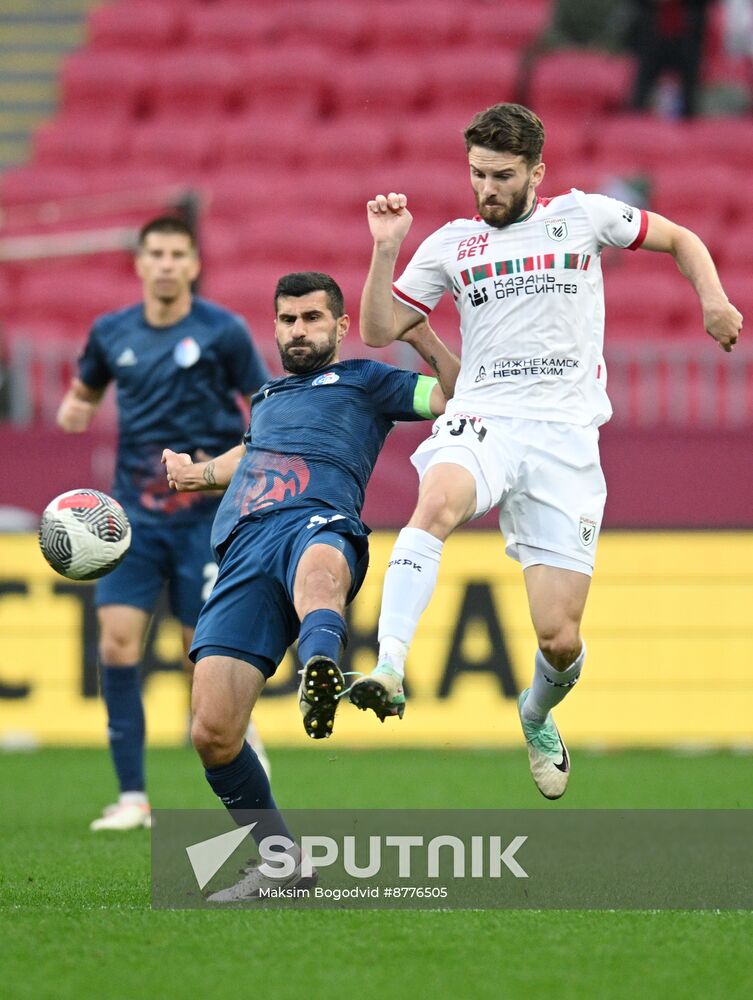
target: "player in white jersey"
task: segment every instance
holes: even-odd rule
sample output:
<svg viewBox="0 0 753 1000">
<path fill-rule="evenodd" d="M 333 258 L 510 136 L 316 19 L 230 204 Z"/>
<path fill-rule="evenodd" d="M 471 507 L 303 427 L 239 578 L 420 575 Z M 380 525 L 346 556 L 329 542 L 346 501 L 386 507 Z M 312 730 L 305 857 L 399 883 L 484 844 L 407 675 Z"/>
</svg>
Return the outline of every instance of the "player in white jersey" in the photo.
<svg viewBox="0 0 753 1000">
<path fill-rule="evenodd" d="M 579 628 L 589 588 L 606 493 L 598 452 L 598 427 L 611 416 L 603 357 L 604 305 L 599 251 L 606 246 L 669 252 L 699 297 L 705 328 L 726 352 L 734 348 L 743 318 L 726 297 L 706 247 L 696 235 L 666 219 L 603 196 L 574 191 L 547 200 L 536 193 L 546 170 L 541 158 L 545 130 L 535 113 L 519 105 L 500 103 L 476 115 L 464 133 L 478 215 L 447 224 L 424 241 L 393 288 L 394 265 L 412 220 L 404 194 L 379 195 L 367 204 L 374 251 L 361 306 L 360 334 L 370 347 L 386 346 L 428 315 L 445 292 L 452 293 L 461 318 L 462 360 L 454 398 L 412 459 L 421 479 L 417 508 L 396 542 L 386 575 L 379 627 L 380 654 L 375 671 L 352 686 L 351 700 L 361 708 L 372 708 L 380 718 L 404 714 L 403 675 L 408 646 L 435 586 L 443 542 L 457 526 L 497 506 L 508 554 L 521 562 L 538 647 L 531 686 L 520 694 L 519 711 L 533 777 L 544 796 L 557 799 L 566 789 L 570 768 L 568 753 L 550 714 L 577 681 L 586 655 Z"/>
</svg>

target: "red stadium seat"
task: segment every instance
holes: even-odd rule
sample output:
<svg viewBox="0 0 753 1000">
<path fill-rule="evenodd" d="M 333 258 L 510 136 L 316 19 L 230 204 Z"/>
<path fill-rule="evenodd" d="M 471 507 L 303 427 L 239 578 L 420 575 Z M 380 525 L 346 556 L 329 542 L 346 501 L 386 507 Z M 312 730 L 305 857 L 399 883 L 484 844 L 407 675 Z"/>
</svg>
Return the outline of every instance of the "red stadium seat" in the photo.
<svg viewBox="0 0 753 1000">
<path fill-rule="evenodd" d="M 196 48 L 216 49 L 225 53 L 259 46 L 273 41 L 283 18 L 275 5 L 263 6 L 235 1 L 204 6 L 197 4 L 186 5 L 188 43 Z"/>
<path fill-rule="evenodd" d="M 285 51 L 289 45 L 301 46 L 308 45 L 324 45 L 331 49 L 331 57 L 334 61 L 332 73 L 336 72 L 337 61 L 342 53 L 357 52 L 370 47 L 374 44 L 375 5 L 368 3 L 339 4 L 335 7 L 327 0 L 295 0 L 278 6 L 271 5 L 277 12 L 276 36 L 283 44 L 280 54 L 287 66 Z"/>
<path fill-rule="evenodd" d="M 41 166 L 35 164 L 11 169 L 0 174 L 0 203 L 4 208 L 38 202 L 45 202 L 86 193 L 88 187 L 86 174 L 76 168 L 49 165 Z"/>
<path fill-rule="evenodd" d="M 444 48 L 451 45 L 458 46 L 468 35 L 472 20 L 466 7 L 451 0 L 407 0 L 401 3 L 397 11 L 388 4 L 375 5 L 373 26 L 370 38 L 375 49 L 387 52 L 397 49 L 409 49 L 422 57 L 434 54 L 435 47 Z"/>
<path fill-rule="evenodd" d="M 673 122 L 650 115 L 627 114 L 614 117 L 607 117 L 593 130 L 596 143 L 595 156 L 599 162 L 612 164 L 623 172 L 633 169 L 648 171 L 663 165 L 674 165 L 687 156 L 692 144 L 692 137 L 687 123 Z"/>
<path fill-rule="evenodd" d="M 129 0 L 115 4 L 109 3 L 97 7 L 89 14 L 88 31 L 91 44 L 97 49 L 118 49 L 127 48 L 141 50 L 148 49 L 169 50 L 182 42 L 184 33 L 181 6 L 146 0 Z"/>
<path fill-rule="evenodd" d="M 487 44 L 478 46 L 451 47 L 430 52 L 422 62 L 426 72 L 426 99 L 437 114 L 441 111 L 457 115 L 460 108 L 466 123 L 475 112 L 493 103 L 516 100 L 518 77 L 518 58 L 516 54 L 491 48 Z"/>
<path fill-rule="evenodd" d="M 605 282 L 606 324 L 607 337 L 616 329 L 635 338 L 648 339 L 663 336 L 683 335 L 694 320 L 700 321 L 697 298 L 688 283 L 663 260 L 657 255 L 657 270 L 653 275 L 645 274 L 638 280 L 615 271 L 610 272 Z"/>
<path fill-rule="evenodd" d="M 88 116 L 59 116 L 38 130 L 34 137 L 34 159 L 37 164 L 86 167 L 113 163 L 122 157 L 126 141 L 126 128 L 121 120 L 115 118 L 94 120 Z"/>
<path fill-rule="evenodd" d="M 140 52 L 102 52 L 87 49 L 73 53 L 65 62 L 61 72 L 62 105 L 65 110 L 74 110 L 76 114 L 141 117 L 148 111 L 153 89 L 153 69 L 148 57 Z"/>
<path fill-rule="evenodd" d="M 440 109 L 419 115 L 406 116 L 398 122 L 399 133 L 396 137 L 399 159 L 409 165 L 424 164 L 428 166 L 441 162 L 442 168 L 460 165 L 466 170 L 466 153 L 463 135 L 463 130 L 467 123 L 469 117 L 458 109 L 444 110 Z"/>
<path fill-rule="evenodd" d="M 540 36 L 551 20 L 550 3 L 537 3 L 530 0 L 505 0 L 504 5 L 476 5 L 476 15 L 471 21 L 473 36 L 491 49 L 497 50 L 504 48 L 518 53 L 527 48 Z"/>
<path fill-rule="evenodd" d="M 296 108 L 295 112 L 281 117 L 273 111 L 252 111 L 244 115 L 230 116 L 218 122 L 219 152 L 220 162 L 233 170 L 242 165 L 251 170 L 262 164 L 273 165 L 277 171 L 292 170 L 307 162 L 310 147 L 319 141 L 313 138 L 319 126 L 317 117 L 306 117 L 298 112 L 302 109 Z"/>
<path fill-rule="evenodd" d="M 699 160 L 712 158 L 717 162 L 725 166 L 749 172 L 753 147 L 753 122 L 748 118 L 716 118 L 712 119 L 695 119 L 690 126 L 690 134 L 692 146 L 689 142 L 687 152 L 692 152 Z"/>
<path fill-rule="evenodd" d="M 44 270 L 31 269 L 24 277 L 19 294 L 24 298 L 23 317 L 32 320 L 53 320 L 58 319 L 72 327 L 78 324 L 83 339 L 90 324 L 99 315 L 138 300 L 140 296 L 140 286 L 135 276 L 115 280 L 112 276 L 102 283 L 92 279 L 91 270 L 85 263 L 78 274 L 69 268 L 57 269 L 49 264 Z"/>
<path fill-rule="evenodd" d="M 753 245 L 750 240 L 751 226 L 753 222 L 753 212 L 748 204 L 748 215 L 736 223 L 721 223 L 717 231 L 713 254 L 718 266 L 726 271 L 731 270 L 739 274 L 744 268 L 747 272 L 752 286 L 753 284 Z"/>
<path fill-rule="evenodd" d="M 526 103 L 541 116 L 545 125 L 552 115 L 562 114 L 571 118 L 575 115 L 589 116 L 589 120 L 624 107 L 634 69 L 630 58 L 580 50 L 563 50 L 540 56 L 533 69 L 530 88 Z"/>
<path fill-rule="evenodd" d="M 330 91 L 340 73 L 340 63 L 330 51 L 314 44 L 302 44 L 291 42 L 280 48 L 257 48 L 239 60 L 245 93 L 253 108 L 269 111 L 271 107 L 280 118 L 281 107 L 288 113 L 299 115 L 301 107 L 308 109 L 313 105 L 322 110 L 330 99 Z"/>
<path fill-rule="evenodd" d="M 379 52 L 340 64 L 335 72 L 331 72 L 332 101 L 335 108 L 341 113 L 361 113 L 370 120 L 379 115 L 390 116 L 423 109 L 428 103 L 428 82 L 425 64 L 417 60 L 406 59 L 402 53 Z"/>
<path fill-rule="evenodd" d="M 720 166 L 718 161 L 703 163 L 694 157 L 656 170 L 652 175 L 652 187 L 650 199 L 651 209 L 693 229 L 694 220 L 699 214 L 706 218 L 710 209 L 714 211 L 721 222 L 738 216 L 740 195 L 735 183 L 737 175 L 733 170 Z"/>
<path fill-rule="evenodd" d="M 206 114 L 229 113 L 238 110 L 246 101 L 247 91 L 241 67 L 237 61 L 219 53 L 206 52 L 200 49 L 185 49 L 162 56 L 156 65 L 154 106 L 158 114 L 192 118 L 197 115 Z"/>
<path fill-rule="evenodd" d="M 190 123 L 186 121 L 176 121 L 169 116 L 162 119 L 153 120 L 132 130 L 129 137 L 129 150 L 132 163 L 147 166 L 165 167 L 173 172 L 177 170 L 187 179 L 193 178 L 216 163 L 218 145 L 216 128 L 213 119 L 200 119 Z"/>
<path fill-rule="evenodd" d="M 397 143 L 391 123 L 385 120 L 374 120 L 366 125 L 360 115 L 321 122 L 310 128 L 306 142 L 302 144 L 303 161 L 307 169 L 369 162 L 374 165 L 392 161 L 395 155 Z"/>
</svg>

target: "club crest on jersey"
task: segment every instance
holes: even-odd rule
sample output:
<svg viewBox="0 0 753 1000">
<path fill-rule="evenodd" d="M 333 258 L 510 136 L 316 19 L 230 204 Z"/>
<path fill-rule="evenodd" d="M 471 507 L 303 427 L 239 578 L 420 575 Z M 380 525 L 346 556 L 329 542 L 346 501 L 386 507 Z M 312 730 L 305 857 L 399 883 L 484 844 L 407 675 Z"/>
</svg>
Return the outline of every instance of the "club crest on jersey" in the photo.
<svg viewBox="0 0 753 1000">
<path fill-rule="evenodd" d="M 316 386 L 333 384 L 339 381 L 340 376 L 334 372 L 327 372 L 315 378 L 312 382 L 312 387 Z"/>
<path fill-rule="evenodd" d="M 173 356 L 176 363 L 179 367 L 186 369 L 192 367 L 199 359 L 201 355 L 201 350 L 198 343 L 191 337 L 186 337 L 179 342 L 174 349 Z"/>
<path fill-rule="evenodd" d="M 545 226 L 547 234 L 551 239 L 557 242 L 563 241 L 568 235 L 567 221 L 563 219 L 547 220 Z"/>
<path fill-rule="evenodd" d="M 587 548 L 591 547 L 595 541 L 597 534 L 597 522 L 591 519 L 585 517 L 581 517 L 579 523 L 579 537 L 582 545 Z"/>
</svg>

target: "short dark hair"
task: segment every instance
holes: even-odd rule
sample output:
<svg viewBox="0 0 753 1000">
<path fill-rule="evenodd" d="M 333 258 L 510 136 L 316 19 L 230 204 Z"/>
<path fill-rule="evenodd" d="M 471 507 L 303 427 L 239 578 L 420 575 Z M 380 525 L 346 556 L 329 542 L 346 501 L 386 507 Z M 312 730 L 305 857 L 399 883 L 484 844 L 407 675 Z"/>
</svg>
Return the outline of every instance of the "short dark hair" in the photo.
<svg viewBox="0 0 753 1000">
<path fill-rule="evenodd" d="M 536 114 L 522 105 L 511 103 L 503 103 L 494 105 L 476 114 L 464 131 L 464 135 L 467 151 L 473 146 L 478 146 L 497 152 L 504 152 L 522 156 L 531 167 L 540 162 L 545 135 L 543 124 Z"/>
<path fill-rule="evenodd" d="M 295 272 L 283 276 L 278 280 L 275 290 L 274 297 L 275 311 L 277 307 L 278 299 L 283 296 L 300 297 L 318 291 L 323 291 L 327 294 L 328 306 L 334 317 L 338 318 L 345 314 L 344 299 L 343 294 L 339 286 L 332 277 L 324 273 L 311 271 L 309 272 Z"/>
<path fill-rule="evenodd" d="M 142 226 L 138 238 L 138 247 L 142 249 L 148 236 L 152 233 L 181 234 L 186 236 L 195 249 L 196 245 L 196 236 L 191 227 L 182 219 L 176 216 L 164 215 L 153 219 Z"/>
</svg>

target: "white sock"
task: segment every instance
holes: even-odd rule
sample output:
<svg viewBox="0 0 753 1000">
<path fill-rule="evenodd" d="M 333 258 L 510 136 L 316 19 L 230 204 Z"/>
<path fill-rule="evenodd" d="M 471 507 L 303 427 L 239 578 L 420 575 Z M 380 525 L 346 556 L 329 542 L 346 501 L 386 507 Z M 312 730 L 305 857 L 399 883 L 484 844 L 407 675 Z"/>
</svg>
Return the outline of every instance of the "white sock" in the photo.
<svg viewBox="0 0 753 1000">
<path fill-rule="evenodd" d="M 133 791 L 119 794 L 119 805 L 148 805 L 148 799 L 145 792 Z"/>
<path fill-rule="evenodd" d="M 586 648 L 584 643 L 580 653 L 574 662 L 564 671 L 556 670 L 546 659 L 539 649 L 536 654 L 534 676 L 528 695 L 522 709 L 522 716 L 528 721 L 543 722 L 549 712 L 566 697 L 580 676 L 586 653 Z"/>
<path fill-rule="evenodd" d="M 407 527 L 402 529 L 394 545 L 385 577 L 378 633 L 380 648 L 380 658 L 390 659 L 390 665 L 402 676 L 408 647 L 413 638 L 420 617 L 430 601 L 436 583 L 443 542 L 422 529 Z"/>
</svg>

